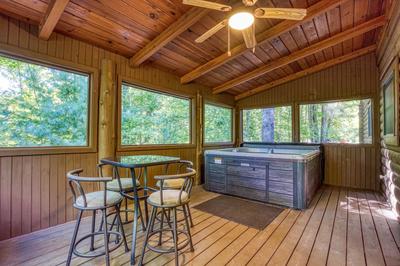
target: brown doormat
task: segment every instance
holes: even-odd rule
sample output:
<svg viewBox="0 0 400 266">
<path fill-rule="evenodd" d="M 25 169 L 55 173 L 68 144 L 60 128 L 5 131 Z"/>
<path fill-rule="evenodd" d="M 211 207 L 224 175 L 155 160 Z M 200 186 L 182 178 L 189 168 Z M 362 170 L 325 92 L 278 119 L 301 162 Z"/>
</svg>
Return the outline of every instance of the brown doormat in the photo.
<svg viewBox="0 0 400 266">
<path fill-rule="evenodd" d="M 277 207 L 262 203 L 239 198 L 223 195 L 222 195 L 193 207 L 197 209 L 228 220 L 236 222 L 255 229 L 262 230 L 270 224 L 284 209 L 279 207 Z"/>
</svg>

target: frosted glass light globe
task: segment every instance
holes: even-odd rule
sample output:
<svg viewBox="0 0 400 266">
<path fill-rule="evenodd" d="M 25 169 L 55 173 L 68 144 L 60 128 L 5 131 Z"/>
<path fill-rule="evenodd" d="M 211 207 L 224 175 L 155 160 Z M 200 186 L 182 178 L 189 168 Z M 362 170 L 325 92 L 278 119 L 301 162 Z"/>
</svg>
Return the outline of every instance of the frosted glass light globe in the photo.
<svg viewBox="0 0 400 266">
<path fill-rule="evenodd" d="M 247 28 L 251 26 L 254 22 L 254 17 L 251 13 L 247 12 L 240 12 L 233 15 L 229 18 L 229 22 L 228 22 L 230 27 L 237 30 L 242 30 Z"/>
</svg>

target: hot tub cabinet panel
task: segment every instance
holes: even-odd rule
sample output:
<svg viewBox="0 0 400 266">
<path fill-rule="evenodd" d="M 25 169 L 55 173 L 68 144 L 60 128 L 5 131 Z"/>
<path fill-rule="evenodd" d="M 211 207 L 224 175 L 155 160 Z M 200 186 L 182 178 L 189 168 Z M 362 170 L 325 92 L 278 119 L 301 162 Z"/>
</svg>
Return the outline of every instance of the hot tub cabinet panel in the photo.
<svg viewBox="0 0 400 266">
<path fill-rule="evenodd" d="M 247 154 L 244 157 L 242 152 L 232 152 L 230 155 L 229 150 L 216 150 L 206 151 L 205 156 L 205 175 L 206 179 L 205 188 L 211 191 L 233 195 L 265 202 L 282 205 L 298 209 L 303 209 L 307 207 L 321 182 L 321 152 L 317 149 L 313 149 L 308 153 L 304 153 L 304 156 L 297 157 L 289 156 L 286 158 L 280 154 L 276 156 L 265 154 L 262 157 L 259 153 L 252 157 Z"/>
</svg>

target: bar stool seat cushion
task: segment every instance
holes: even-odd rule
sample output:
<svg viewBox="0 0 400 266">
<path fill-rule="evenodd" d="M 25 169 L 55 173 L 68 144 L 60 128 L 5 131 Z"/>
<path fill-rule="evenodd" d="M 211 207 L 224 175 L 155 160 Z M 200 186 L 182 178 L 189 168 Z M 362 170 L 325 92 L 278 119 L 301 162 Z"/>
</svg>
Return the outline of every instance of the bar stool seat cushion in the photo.
<svg viewBox="0 0 400 266">
<path fill-rule="evenodd" d="M 100 208 L 104 207 L 104 191 L 95 191 L 97 192 L 93 192 L 85 194 L 86 198 L 87 205 L 86 207 L 91 208 Z M 120 193 L 109 191 L 107 191 L 106 196 L 106 205 L 109 206 L 115 205 L 122 201 L 123 197 Z M 82 196 L 78 196 L 76 200 L 76 205 L 79 207 L 84 207 L 84 200 Z"/>
<path fill-rule="evenodd" d="M 131 190 L 133 189 L 133 185 L 132 178 L 120 178 L 122 189 L 124 191 Z M 120 191 L 120 189 L 119 184 L 117 179 L 115 179 L 107 183 L 107 190 L 116 191 L 116 192 Z M 140 187 L 140 183 L 137 179 L 136 181 L 136 187 Z"/>
<path fill-rule="evenodd" d="M 180 189 L 183 185 L 185 181 L 185 179 L 179 178 L 177 179 L 172 179 L 164 180 L 163 187 L 164 188 L 168 189 L 169 188 L 176 189 Z M 159 181 L 155 184 L 159 187 L 161 186 L 161 181 Z"/>
<path fill-rule="evenodd" d="M 178 205 L 179 203 L 179 198 L 180 190 L 179 190 L 165 189 L 167 190 L 163 190 L 163 204 L 161 204 L 161 195 L 160 191 L 151 194 L 148 199 L 148 203 L 152 205 L 160 206 L 164 206 L 169 205 L 167 206 L 174 205 Z M 181 203 L 183 204 L 187 202 L 188 202 L 189 198 L 188 192 L 182 191 L 181 198 Z"/>
</svg>

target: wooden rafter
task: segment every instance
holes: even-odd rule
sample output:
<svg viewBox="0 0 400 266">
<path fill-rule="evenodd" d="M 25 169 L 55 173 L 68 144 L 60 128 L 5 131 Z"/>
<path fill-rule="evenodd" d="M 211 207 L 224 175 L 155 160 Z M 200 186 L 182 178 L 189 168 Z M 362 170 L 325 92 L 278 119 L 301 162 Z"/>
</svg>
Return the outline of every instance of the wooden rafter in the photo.
<svg viewBox="0 0 400 266">
<path fill-rule="evenodd" d="M 40 23 L 39 28 L 39 36 L 41 39 L 48 40 L 50 36 L 53 31 L 66 7 L 69 2 L 69 0 L 51 0 L 44 16 Z"/>
<path fill-rule="evenodd" d="M 323 0 L 307 8 L 307 15 L 302 21 L 290 20 L 286 20 L 272 27 L 261 33 L 257 34 L 256 38 L 258 45 L 262 44 L 275 38 L 291 30 L 305 22 L 309 21 L 318 16 L 336 7 L 347 0 Z M 222 65 L 234 59 L 242 54 L 247 51 L 247 46 L 243 43 L 231 49 L 231 56 L 226 53 L 222 54 L 219 56 L 198 67 L 181 77 L 181 83 L 188 83 Z"/>
<path fill-rule="evenodd" d="M 184 14 L 176 21 L 138 52 L 130 59 L 130 64 L 135 67 L 138 66 L 167 44 L 186 30 L 191 26 L 198 21 L 208 13 L 207 9 L 192 8 Z"/>
<path fill-rule="evenodd" d="M 247 73 L 222 84 L 218 86 L 213 89 L 213 93 L 216 94 L 229 90 L 231 88 L 261 76 L 267 73 L 284 66 L 303 58 L 318 52 L 347 40 L 351 39 L 362 34 L 370 31 L 381 26 L 385 23 L 385 16 L 380 16 L 363 23 L 359 25 L 337 34 L 331 37 L 316 43 L 305 48 L 301 50 L 296 51 L 288 55 L 275 60 L 254 70 Z"/>
<path fill-rule="evenodd" d="M 380 32 L 378 36 L 377 45 L 377 50 L 379 51 L 384 40 L 386 36 L 387 30 L 388 24 L 389 26 L 389 21 L 391 18 L 395 9 L 396 3 L 395 5 L 395 1 L 386 1 L 384 2 L 385 6 L 385 10 L 384 14 L 387 20 L 387 22 L 384 26 Z"/>
<path fill-rule="evenodd" d="M 322 63 L 287 76 L 277 80 L 275 80 L 269 83 L 255 88 L 247 91 L 235 96 L 235 100 L 239 100 L 262 92 L 279 85 L 305 76 L 322 70 L 343 62 L 347 61 L 352 59 L 372 52 L 376 50 L 376 44 L 359 49 L 351 53 L 342 56 L 337 58 L 332 59 Z"/>
</svg>

